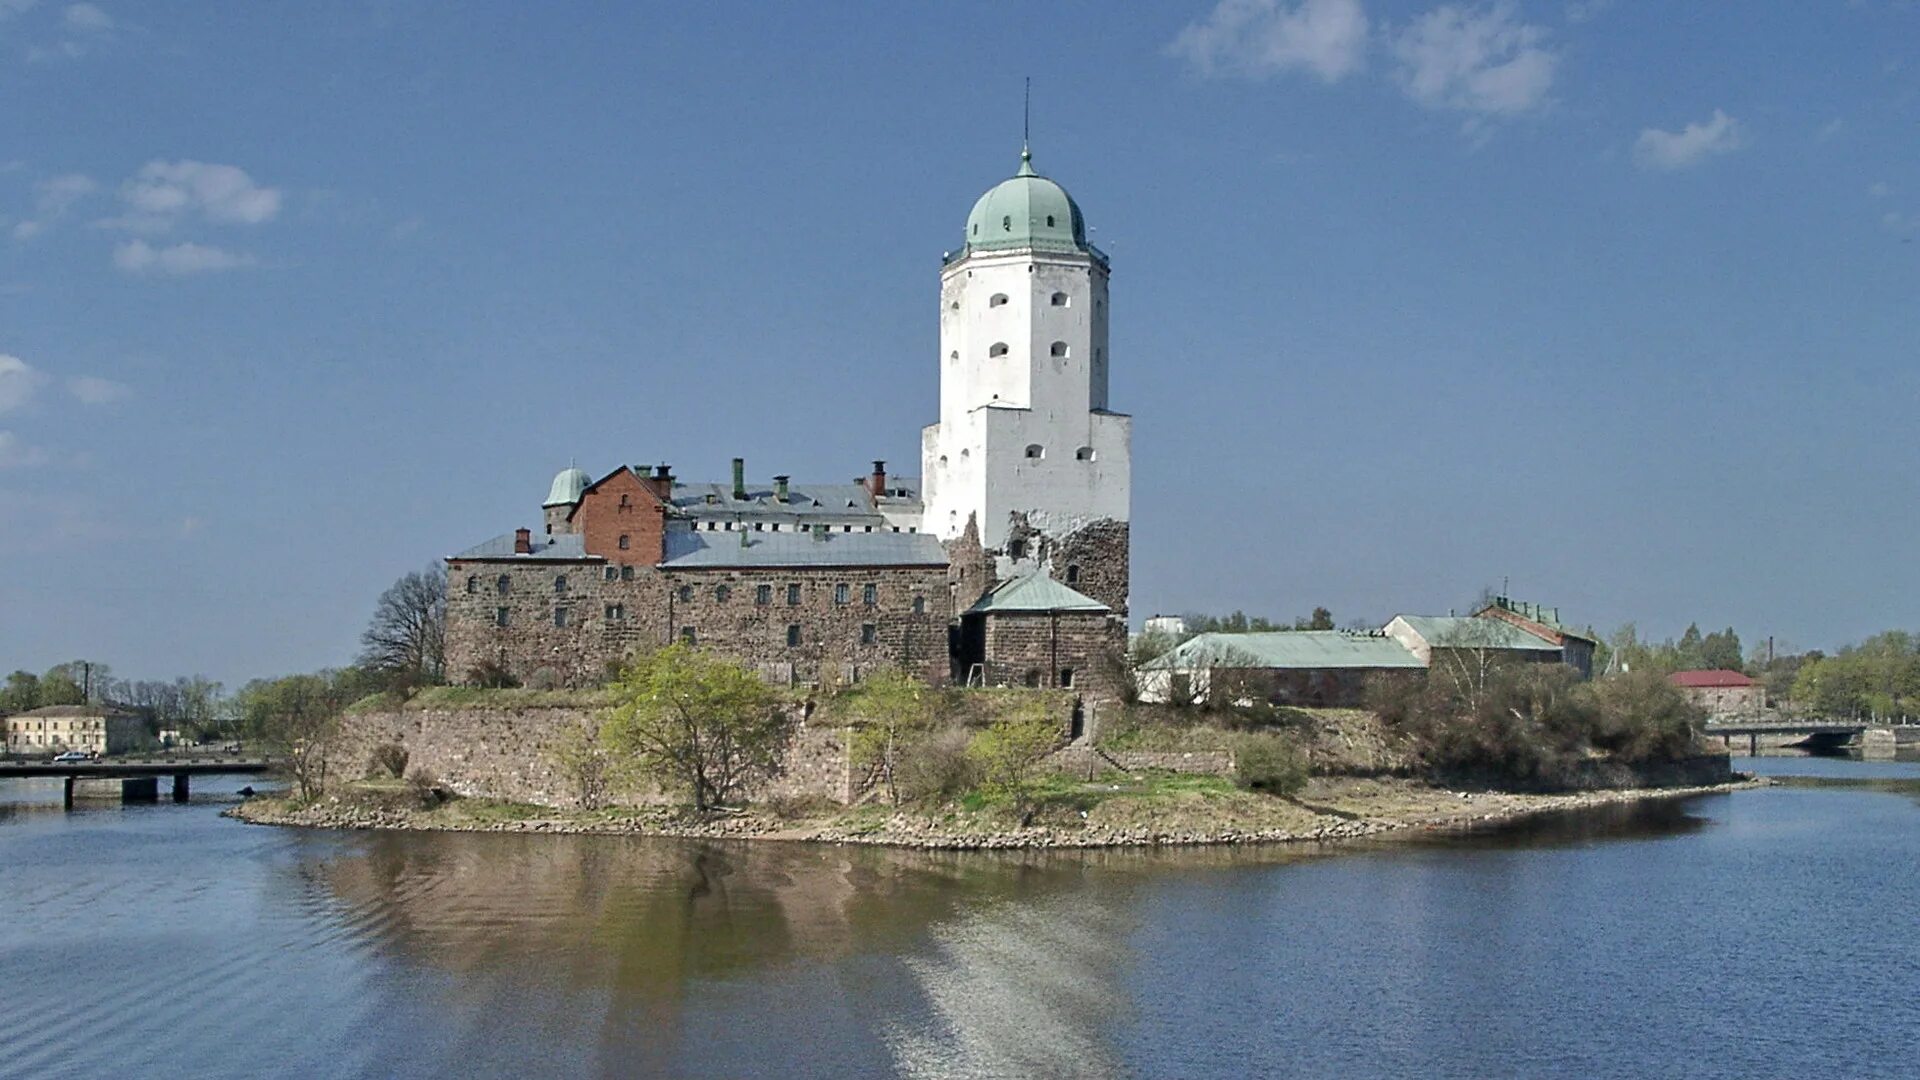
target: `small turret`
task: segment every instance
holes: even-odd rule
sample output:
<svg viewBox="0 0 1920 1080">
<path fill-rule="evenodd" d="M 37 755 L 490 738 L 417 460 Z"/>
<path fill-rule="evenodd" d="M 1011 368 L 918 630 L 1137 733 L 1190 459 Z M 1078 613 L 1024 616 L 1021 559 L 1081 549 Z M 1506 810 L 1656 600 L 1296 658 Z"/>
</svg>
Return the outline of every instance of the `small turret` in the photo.
<svg viewBox="0 0 1920 1080">
<path fill-rule="evenodd" d="M 546 500 L 543 504 L 547 534 L 552 535 L 569 533 L 573 530 L 569 520 L 583 493 L 591 482 L 588 474 L 576 466 L 571 465 L 555 475 Z"/>
</svg>

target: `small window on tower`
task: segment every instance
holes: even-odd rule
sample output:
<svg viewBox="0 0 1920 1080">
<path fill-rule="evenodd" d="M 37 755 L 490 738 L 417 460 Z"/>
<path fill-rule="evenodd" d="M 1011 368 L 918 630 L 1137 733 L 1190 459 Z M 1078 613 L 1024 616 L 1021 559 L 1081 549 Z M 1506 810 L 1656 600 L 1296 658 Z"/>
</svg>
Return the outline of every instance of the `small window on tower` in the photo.
<svg viewBox="0 0 1920 1080">
<path fill-rule="evenodd" d="M 1050 302 L 1051 306 L 1058 307 L 1065 307 L 1069 306 L 1070 299 L 1067 293 L 1061 292 L 1055 292 L 1051 295 Z"/>
<path fill-rule="evenodd" d="M 564 628 L 568 625 L 569 615 L 569 609 L 565 607 L 558 607 L 554 609 L 553 622 L 556 627 Z"/>
<path fill-rule="evenodd" d="M 957 362 L 960 356 L 959 351 L 955 350 L 950 352 L 949 358 L 950 362 Z"/>
<path fill-rule="evenodd" d="M 914 596 L 912 603 L 912 612 L 917 615 L 925 613 L 925 596 Z"/>
<path fill-rule="evenodd" d="M 502 574 L 497 580 L 496 587 L 499 594 L 504 595 L 509 594 L 511 587 L 511 576 Z"/>
<path fill-rule="evenodd" d="M 554 590 L 556 594 L 565 594 L 569 587 L 567 578 L 563 575 L 555 578 L 554 585 Z"/>
<path fill-rule="evenodd" d="M 1029 444 L 1025 450 L 1025 457 L 1029 459 L 1042 459 L 1044 456 L 1044 447 L 1039 444 Z"/>
<path fill-rule="evenodd" d="M 1009 352 L 1009 346 L 1005 343 L 995 343 L 989 347 L 989 356 L 994 358 L 1006 356 Z"/>
<path fill-rule="evenodd" d="M 466 591 L 470 594 L 477 593 L 478 589 L 478 580 L 477 575 L 471 575 L 467 578 L 466 585 Z"/>
<path fill-rule="evenodd" d="M 1080 579 L 1080 567 L 1076 564 L 1071 564 L 1067 567 L 1066 574 L 1066 582 L 1069 584 L 1077 584 Z"/>
<path fill-rule="evenodd" d="M 1083 446 L 1076 450 L 1075 456 L 1077 460 L 1086 461 L 1090 461 L 1095 460 L 1095 452 L 1091 447 Z"/>
<path fill-rule="evenodd" d="M 801 626 L 798 624 L 788 624 L 786 634 L 786 642 L 789 647 L 798 647 L 801 643 Z"/>
<path fill-rule="evenodd" d="M 629 550 L 631 546 L 630 535 L 623 534 L 618 537 L 617 546 L 619 550 Z"/>
<path fill-rule="evenodd" d="M 1010 232 L 1011 230 L 1011 215 L 1003 216 L 1003 231 Z"/>
<path fill-rule="evenodd" d="M 1026 554 L 1026 541 L 1022 539 L 1014 539 L 1007 542 L 1007 556 L 1013 559 L 1023 559 Z"/>
<path fill-rule="evenodd" d="M 1063 358 L 1069 356 L 1069 346 L 1063 341 L 1054 341 L 1050 347 L 1050 355 L 1055 358 Z"/>
<path fill-rule="evenodd" d="M 1051 228 L 1055 227 L 1055 215 L 1046 215 L 1046 223 L 1047 227 Z"/>
<path fill-rule="evenodd" d="M 505 607 L 497 607 L 495 620 L 498 627 L 507 627 L 509 618 L 509 609 Z"/>
<path fill-rule="evenodd" d="M 876 624 L 870 623 L 862 624 L 861 631 L 861 644 L 870 646 L 876 643 L 877 639 L 877 628 Z"/>
<path fill-rule="evenodd" d="M 1009 301 L 1007 294 L 995 294 L 989 298 L 989 307 L 997 307 L 1006 305 Z"/>
</svg>

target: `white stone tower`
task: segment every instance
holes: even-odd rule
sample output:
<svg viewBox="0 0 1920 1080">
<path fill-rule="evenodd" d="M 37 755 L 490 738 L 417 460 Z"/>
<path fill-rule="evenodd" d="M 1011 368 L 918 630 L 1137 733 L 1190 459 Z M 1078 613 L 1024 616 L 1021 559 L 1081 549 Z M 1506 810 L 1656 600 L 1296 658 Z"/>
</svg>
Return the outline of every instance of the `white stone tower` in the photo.
<svg viewBox="0 0 1920 1080">
<path fill-rule="evenodd" d="M 1035 173 L 1024 148 L 1017 174 L 983 194 L 968 217 L 964 245 L 944 261 L 940 302 L 940 420 L 923 431 L 924 528 L 948 541 L 962 537 L 971 519 L 1001 579 L 1046 567 L 1054 576 L 1125 614 L 1128 578 L 1127 527 L 1130 511 L 1130 417 L 1109 410 L 1108 258 L 1087 242 L 1081 210 L 1060 185 Z"/>
</svg>

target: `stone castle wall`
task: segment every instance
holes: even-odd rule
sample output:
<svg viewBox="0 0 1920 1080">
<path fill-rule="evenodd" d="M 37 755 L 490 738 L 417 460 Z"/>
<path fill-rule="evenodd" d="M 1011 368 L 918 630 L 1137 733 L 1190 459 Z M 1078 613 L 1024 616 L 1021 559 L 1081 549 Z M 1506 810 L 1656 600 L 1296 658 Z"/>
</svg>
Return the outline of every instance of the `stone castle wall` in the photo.
<svg viewBox="0 0 1920 1080">
<path fill-rule="evenodd" d="M 685 639 L 755 666 L 771 681 L 785 685 L 813 684 L 823 679 L 848 681 L 877 666 L 900 666 L 931 683 L 945 682 L 949 671 L 947 629 L 952 610 L 945 566 L 677 570 L 596 562 L 452 560 L 449 565 L 446 655 L 448 673 L 457 682 L 473 682 L 483 666 L 498 665 L 524 686 L 581 686 L 594 684 L 631 652 Z M 792 627 L 798 627 L 798 643 L 789 643 Z"/>
</svg>

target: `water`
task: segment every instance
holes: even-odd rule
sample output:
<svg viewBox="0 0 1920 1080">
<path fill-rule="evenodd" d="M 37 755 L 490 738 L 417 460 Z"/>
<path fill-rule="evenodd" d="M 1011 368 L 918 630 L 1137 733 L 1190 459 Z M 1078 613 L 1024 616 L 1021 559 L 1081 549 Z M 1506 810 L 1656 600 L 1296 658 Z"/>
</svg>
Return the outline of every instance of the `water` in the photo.
<svg viewBox="0 0 1920 1080">
<path fill-rule="evenodd" d="M 1873 778 L 1873 786 L 1786 787 L 1580 815 L 1464 839 L 1378 844 L 1333 855 L 1285 849 L 998 856 L 582 837 L 339 834 L 250 827 L 217 817 L 221 795 L 249 781 L 195 783 L 195 804 L 59 811 L 57 784 L 0 780 L 0 1075 L 11 1076 L 714 1076 L 1913 1076 L 1920 1023 L 1920 946 L 1912 929 L 1920 851 L 1920 765 L 1772 759 L 1740 763 L 1766 772 Z"/>
</svg>

